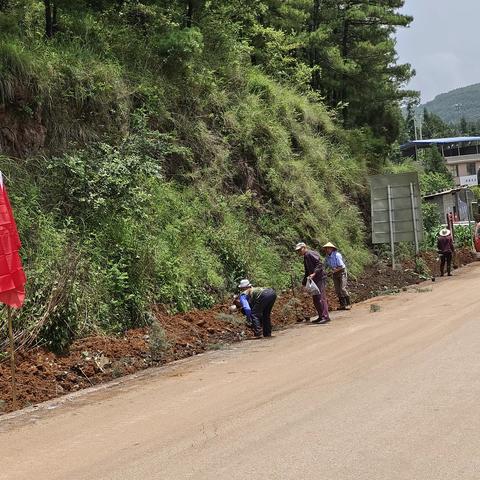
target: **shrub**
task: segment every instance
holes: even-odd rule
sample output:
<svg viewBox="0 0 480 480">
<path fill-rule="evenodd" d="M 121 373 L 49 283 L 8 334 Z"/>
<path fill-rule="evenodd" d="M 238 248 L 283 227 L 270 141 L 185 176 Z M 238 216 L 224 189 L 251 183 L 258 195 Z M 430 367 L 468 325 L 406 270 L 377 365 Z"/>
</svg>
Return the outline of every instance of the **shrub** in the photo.
<svg viewBox="0 0 480 480">
<path fill-rule="evenodd" d="M 12 33 L 0 48 L 2 93 L 4 101 L 15 100 L 15 85 L 25 85 L 23 111 L 47 130 L 47 143 L 40 155 L 20 159 L 0 158 L 0 167 L 6 174 L 24 246 L 22 252 L 29 280 L 27 302 L 19 320 L 21 328 L 34 333 L 40 324 L 39 338 L 50 347 L 63 351 L 75 337 L 92 332 L 117 333 L 134 326 L 149 324 L 152 304 L 160 303 L 172 312 L 209 307 L 232 291 L 241 277 L 248 277 L 256 284 L 281 289 L 289 285 L 291 272 L 303 269 L 291 249 L 298 240 L 305 240 L 317 248 L 328 240 L 338 243 L 354 275 L 371 259 L 365 245 L 365 229 L 356 200 L 365 196 L 364 160 L 357 161 L 344 145 L 344 134 L 321 102 L 313 93 L 300 94 L 288 86 L 288 75 L 307 78 L 298 64 L 283 64 L 278 52 L 286 46 L 284 39 L 265 31 L 258 34 L 274 54 L 268 68 L 278 68 L 284 85 L 249 65 L 250 48 L 236 40 L 236 24 L 216 35 L 219 20 L 212 17 L 207 29 L 181 27 L 181 20 L 157 5 L 126 1 L 118 13 L 105 2 L 94 12 L 77 20 L 63 9 L 62 30 L 49 42 L 42 38 L 42 4 L 37 2 L 24 12 L 25 33 Z"/>
<path fill-rule="evenodd" d="M 440 226 L 442 220 L 439 208 L 437 204 L 426 202 L 422 202 L 421 208 L 422 208 L 423 223 L 424 229 L 427 233 L 432 231 L 436 229 Z"/>
</svg>

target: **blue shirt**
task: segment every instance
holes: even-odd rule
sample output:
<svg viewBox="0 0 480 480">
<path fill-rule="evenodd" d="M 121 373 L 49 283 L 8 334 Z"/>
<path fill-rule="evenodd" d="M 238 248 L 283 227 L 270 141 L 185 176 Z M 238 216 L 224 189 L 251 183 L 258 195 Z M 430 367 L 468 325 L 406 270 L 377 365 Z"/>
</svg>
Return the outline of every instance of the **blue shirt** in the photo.
<svg viewBox="0 0 480 480">
<path fill-rule="evenodd" d="M 326 257 L 324 262 L 325 266 L 333 270 L 340 268 L 341 268 L 345 269 L 346 267 L 344 262 L 341 253 L 335 250 L 334 250 L 327 256 Z"/>
<path fill-rule="evenodd" d="M 251 317 L 251 308 L 248 301 L 247 296 L 246 294 L 241 294 L 239 299 L 240 301 L 241 306 L 246 317 L 249 318 Z"/>
</svg>

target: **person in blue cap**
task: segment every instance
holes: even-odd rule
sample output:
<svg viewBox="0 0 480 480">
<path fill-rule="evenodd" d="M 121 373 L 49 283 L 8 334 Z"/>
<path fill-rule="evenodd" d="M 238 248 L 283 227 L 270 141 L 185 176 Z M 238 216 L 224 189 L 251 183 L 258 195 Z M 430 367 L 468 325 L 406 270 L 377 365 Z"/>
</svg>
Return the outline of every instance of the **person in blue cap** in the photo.
<svg viewBox="0 0 480 480">
<path fill-rule="evenodd" d="M 247 317 L 247 323 L 253 330 L 256 338 L 260 338 L 263 332 L 263 337 L 272 337 L 271 313 L 277 297 L 275 290 L 271 288 L 253 287 L 248 279 L 243 279 L 238 286 L 240 293 L 235 302 L 237 306 L 241 308 L 242 313 Z"/>
</svg>

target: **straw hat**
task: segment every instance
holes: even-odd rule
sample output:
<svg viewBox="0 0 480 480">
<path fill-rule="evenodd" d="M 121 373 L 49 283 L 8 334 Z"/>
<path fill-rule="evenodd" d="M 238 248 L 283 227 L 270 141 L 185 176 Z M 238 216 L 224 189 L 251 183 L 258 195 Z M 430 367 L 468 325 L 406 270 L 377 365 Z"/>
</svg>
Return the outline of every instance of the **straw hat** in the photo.
<svg viewBox="0 0 480 480">
<path fill-rule="evenodd" d="M 451 231 L 447 228 L 443 228 L 439 233 L 440 236 L 445 237 L 449 236 L 451 235 Z"/>
<path fill-rule="evenodd" d="M 337 250 L 337 248 L 333 243 L 329 242 L 325 244 L 322 248 L 324 249 L 328 248 L 332 248 L 336 250 Z"/>
<path fill-rule="evenodd" d="M 307 247 L 307 245 L 303 242 L 299 242 L 295 247 L 295 251 L 298 251 L 305 247 Z"/>
<path fill-rule="evenodd" d="M 243 279 L 238 286 L 239 289 L 246 289 L 251 287 L 252 286 L 249 280 L 247 279 Z"/>
</svg>

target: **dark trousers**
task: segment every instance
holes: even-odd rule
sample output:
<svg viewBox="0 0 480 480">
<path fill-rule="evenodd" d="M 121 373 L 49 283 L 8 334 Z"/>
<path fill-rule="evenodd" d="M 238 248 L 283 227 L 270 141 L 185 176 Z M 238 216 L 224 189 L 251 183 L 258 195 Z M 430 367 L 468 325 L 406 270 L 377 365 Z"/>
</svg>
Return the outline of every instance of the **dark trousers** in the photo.
<svg viewBox="0 0 480 480">
<path fill-rule="evenodd" d="M 446 252 L 448 253 L 444 253 L 440 254 L 440 261 L 441 259 L 440 267 L 440 271 L 441 275 L 444 275 L 445 265 L 446 263 L 447 269 L 447 273 L 449 274 L 451 273 L 452 253 L 450 252 Z"/>
<path fill-rule="evenodd" d="M 332 277 L 336 293 L 340 303 L 341 307 L 345 308 L 350 305 L 350 297 L 349 293 L 347 289 L 347 272 L 345 270 L 333 273 Z"/>
<path fill-rule="evenodd" d="M 271 315 L 272 310 L 277 297 L 276 292 L 272 289 L 267 289 L 262 292 L 252 308 L 252 321 L 255 333 L 260 335 L 260 324 L 262 328 L 264 337 L 270 337 L 272 332 Z"/>
<path fill-rule="evenodd" d="M 324 320 L 329 319 L 328 301 L 326 295 L 326 280 L 315 282 L 320 291 L 320 295 L 312 296 L 313 303 L 318 314 L 320 319 Z"/>
</svg>

